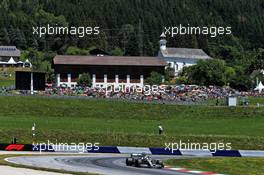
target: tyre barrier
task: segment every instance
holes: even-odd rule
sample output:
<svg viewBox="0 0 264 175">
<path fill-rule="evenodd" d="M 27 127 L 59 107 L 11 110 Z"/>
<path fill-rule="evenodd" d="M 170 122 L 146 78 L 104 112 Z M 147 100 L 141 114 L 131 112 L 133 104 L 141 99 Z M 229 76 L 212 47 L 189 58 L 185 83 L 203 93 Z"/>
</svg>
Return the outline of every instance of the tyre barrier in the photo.
<svg viewBox="0 0 264 175">
<path fill-rule="evenodd" d="M 101 146 L 97 147 L 93 147 L 92 149 L 87 149 L 87 152 L 92 153 L 117 153 L 117 154 L 121 153 L 118 148 L 119 147 L 109 146 Z"/>
<path fill-rule="evenodd" d="M 62 152 L 81 153 L 79 152 L 86 153 L 109 153 L 120 154 L 143 153 L 155 155 L 164 155 L 187 156 L 209 156 L 216 157 L 220 156 L 225 157 L 264 157 L 264 151 L 256 150 L 219 150 L 215 151 L 205 150 L 173 150 L 173 151 L 163 148 L 153 148 L 139 147 L 107 146 L 103 146 L 87 148 L 86 147 L 78 148 L 81 150 L 85 150 L 83 151 L 75 150 L 71 150 L 72 145 L 64 146 L 64 150 L 60 150 L 60 148 L 55 146 L 44 144 L 35 144 L 37 145 L 31 144 L 0 144 L 0 151 L 24 151 L 47 152 Z"/>
<path fill-rule="evenodd" d="M 225 150 L 219 151 L 219 150 L 214 153 L 213 154 L 212 152 L 213 156 L 218 156 L 233 157 L 241 157 L 241 155 L 239 151 L 237 150 L 231 150 L 227 151 Z"/>
<path fill-rule="evenodd" d="M 149 148 L 151 153 L 154 155 L 156 154 L 157 155 L 182 155 L 181 151 L 180 150 L 176 150 L 172 152 L 172 151 L 162 148 Z"/>
</svg>

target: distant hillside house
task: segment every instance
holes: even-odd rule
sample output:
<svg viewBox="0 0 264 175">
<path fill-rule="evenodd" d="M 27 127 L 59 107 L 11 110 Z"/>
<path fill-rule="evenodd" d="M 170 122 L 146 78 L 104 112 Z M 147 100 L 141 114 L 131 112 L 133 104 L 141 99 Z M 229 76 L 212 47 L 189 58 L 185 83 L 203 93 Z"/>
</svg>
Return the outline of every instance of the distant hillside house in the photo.
<svg viewBox="0 0 264 175">
<path fill-rule="evenodd" d="M 28 59 L 24 62 L 23 61 L 19 61 L 19 59 L 21 55 L 21 51 L 14 46 L 0 46 L 0 67 L 16 67 L 31 68 L 32 66 L 32 65 Z"/>
<path fill-rule="evenodd" d="M 166 66 L 172 68 L 174 71 L 174 75 L 177 76 L 180 71 L 186 66 L 191 66 L 196 64 L 198 60 L 202 60 L 211 59 L 211 57 L 206 54 L 202 49 L 182 48 L 170 48 L 166 47 L 166 42 L 167 44 L 166 37 L 163 32 L 163 34 L 161 35 L 160 46 L 160 50 L 158 56 L 160 58 L 166 61 L 168 65 Z"/>
<path fill-rule="evenodd" d="M 85 56 L 63 55 L 57 55 L 53 60 L 53 64 L 56 77 L 56 82 L 57 86 L 76 87 L 79 76 L 84 73 L 90 73 L 92 80 L 92 87 L 125 86 L 137 86 L 142 87 L 144 84 L 144 79 L 150 76 L 150 73 L 154 71 L 164 75 L 165 66 L 168 64 L 165 61 L 156 57 L 142 57 L 108 56 Z"/>
<path fill-rule="evenodd" d="M 20 56 L 21 56 L 21 51 L 16 48 L 16 46 L 0 46 L 0 61 L 4 62 L 8 62 L 9 61 L 11 57 L 16 61 L 18 61 Z"/>
</svg>

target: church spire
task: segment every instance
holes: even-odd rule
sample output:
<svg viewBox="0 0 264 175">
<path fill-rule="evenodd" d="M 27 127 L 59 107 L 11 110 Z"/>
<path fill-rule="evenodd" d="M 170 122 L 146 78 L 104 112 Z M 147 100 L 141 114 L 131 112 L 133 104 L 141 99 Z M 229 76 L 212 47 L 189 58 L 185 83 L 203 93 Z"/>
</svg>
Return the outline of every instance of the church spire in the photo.
<svg viewBox="0 0 264 175">
<path fill-rule="evenodd" d="M 160 46 L 160 50 L 166 50 L 166 42 L 167 44 L 166 38 L 166 34 L 165 36 L 164 31 L 160 36 L 160 42 L 159 40 Z"/>
</svg>

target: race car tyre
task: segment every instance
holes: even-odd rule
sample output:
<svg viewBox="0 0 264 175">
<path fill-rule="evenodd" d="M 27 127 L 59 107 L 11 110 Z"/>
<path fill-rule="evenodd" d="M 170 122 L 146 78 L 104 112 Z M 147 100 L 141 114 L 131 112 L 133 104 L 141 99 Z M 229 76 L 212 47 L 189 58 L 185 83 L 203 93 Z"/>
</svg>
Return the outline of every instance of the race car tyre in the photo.
<svg viewBox="0 0 264 175">
<path fill-rule="evenodd" d="M 156 164 L 161 164 L 162 162 L 163 161 L 157 160 L 156 159 Z"/>
<path fill-rule="evenodd" d="M 142 163 L 140 159 L 139 161 L 138 158 L 135 162 L 135 167 L 140 167 L 141 163 Z"/>
<path fill-rule="evenodd" d="M 126 165 L 128 166 L 132 166 L 133 164 L 133 159 L 131 158 L 126 158 Z"/>
<path fill-rule="evenodd" d="M 158 166 L 159 164 L 159 168 L 164 168 L 164 165 L 162 161 L 161 160 L 157 160 L 156 163 Z"/>
</svg>

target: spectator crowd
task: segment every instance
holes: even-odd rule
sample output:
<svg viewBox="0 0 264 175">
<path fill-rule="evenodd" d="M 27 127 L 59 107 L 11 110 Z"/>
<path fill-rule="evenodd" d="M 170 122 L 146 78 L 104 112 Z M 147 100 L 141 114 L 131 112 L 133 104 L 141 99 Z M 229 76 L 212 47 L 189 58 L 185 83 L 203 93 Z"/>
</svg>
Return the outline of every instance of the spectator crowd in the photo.
<svg viewBox="0 0 264 175">
<path fill-rule="evenodd" d="M 63 87 L 57 87 L 47 86 L 45 91 L 40 91 L 33 93 L 38 95 L 47 96 L 59 96 L 68 97 L 99 98 L 128 100 L 141 101 L 154 101 L 175 103 L 180 102 L 193 103 L 197 103 L 205 101 L 209 99 L 223 99 L 227 97 L 232 95 L 244 97 L 252 96 L 257 97 L 264 96 L 264 93 L 260 93 L 257 91 L 243 92 L 239 92 L 229 87 L 208 86 L 210 87 L 191 85 L 164 85 L 162 86 L 157 86 L 154 90 L 149 87 L 143 89 L 131 87 L 126 87 L 123 89 L 113 88 L 102 88 L 94 87 L 96 88 L 86 87 L 77 87 L 73 88 Z M 4 93 L 7 94 L 12 92 L 14 94 L 30 94 L 30 91 L 14 91 L 14 88 L 10 89 L 0 89 L 0 93 Z"/>
<path fill-rule="evenodd" d="M 149 88 L 143 89 L 139 89 L 127 88 L 124 90 L 115 89 L 95 88 L 84 87 L 70 88 L 61 88 L 63 87 L 55 88 L 47 88 L 45 92 L 42 93 L 42 95 L 75 96 L 83 96 L 93 98 L 102 98 L 121 99 L 134 100 L 157 101 L 179 102 L 183 101 L 190 102 L 200 102 L 209 99 L 213 99 L 218 98 L 220 99 L 236 93 L 236 91 L 230 88 L 226 87 L 218 87 L 214 86 L 204 87 L 192 85 L 179 85 L 177 86 L 162 86 L 157 87 L 155 91 Z"/>
</svg>

